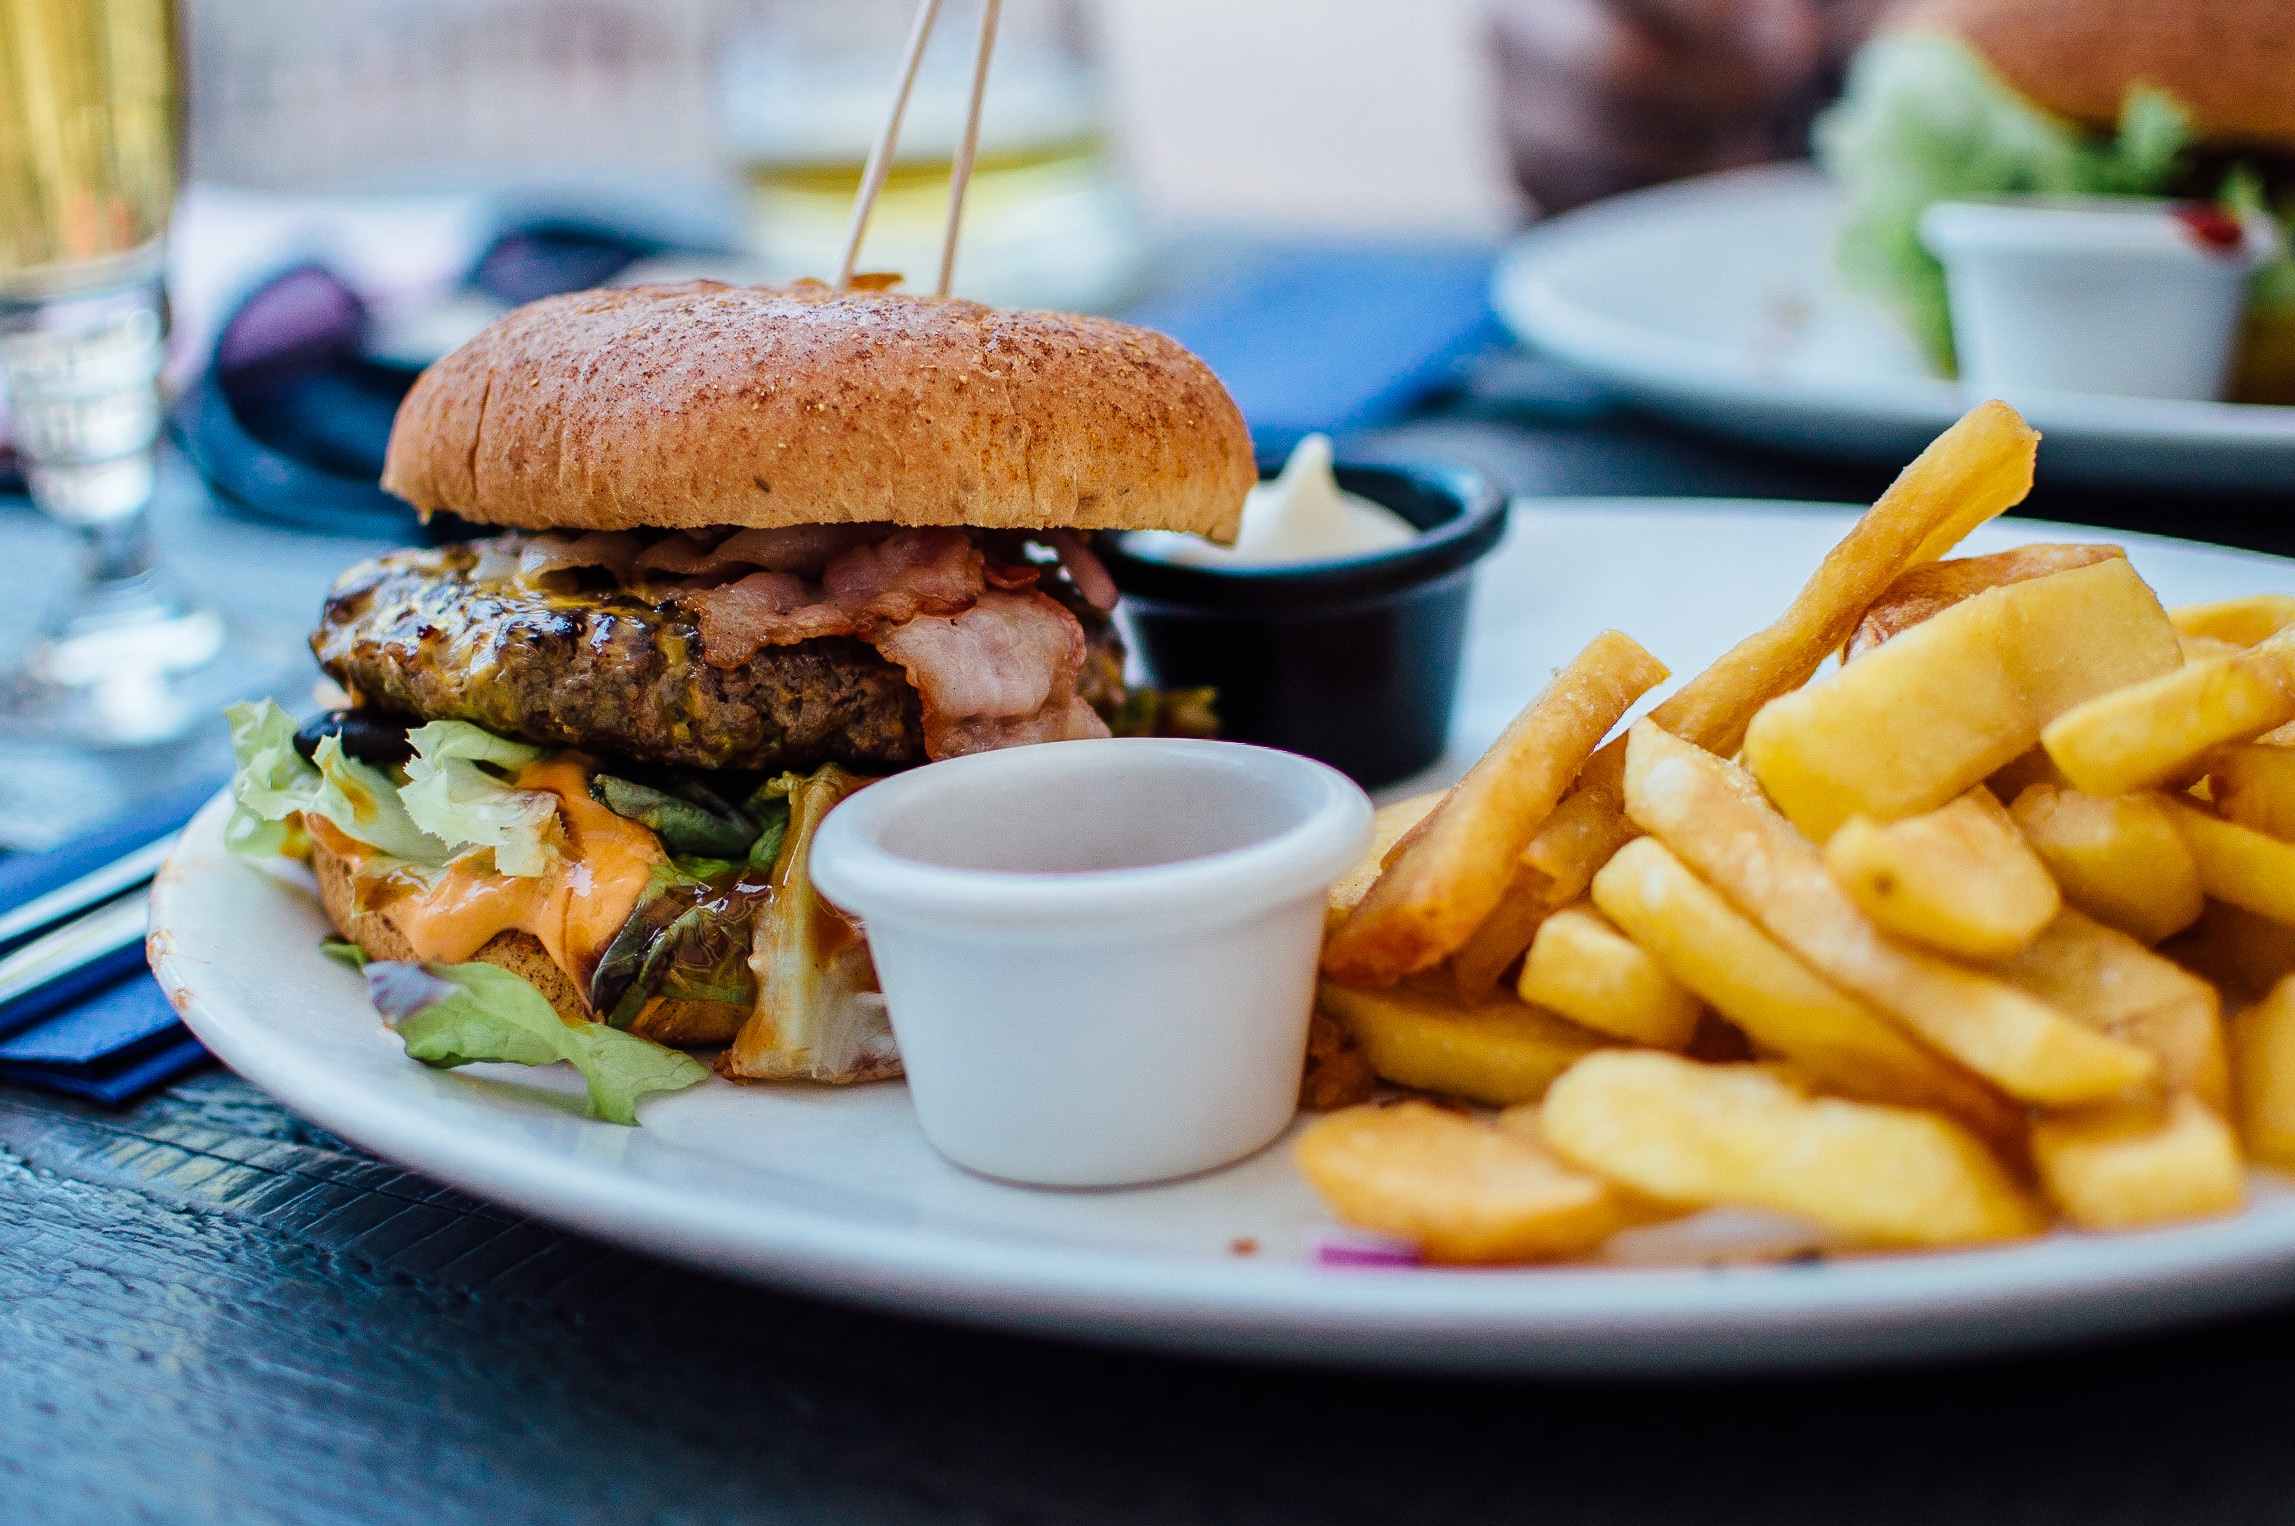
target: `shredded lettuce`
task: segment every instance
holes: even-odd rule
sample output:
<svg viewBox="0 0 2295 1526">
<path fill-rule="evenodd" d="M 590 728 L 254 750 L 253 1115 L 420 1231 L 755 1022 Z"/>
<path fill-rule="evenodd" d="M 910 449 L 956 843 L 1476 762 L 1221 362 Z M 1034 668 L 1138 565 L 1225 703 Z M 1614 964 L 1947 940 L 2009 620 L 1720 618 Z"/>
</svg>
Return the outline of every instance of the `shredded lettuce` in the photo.
<svg viewBox="0 0 2295 1526">
<path fill-rule="evenodd" d="M 510 741 L 467 722 L 441 719 L 411 730 L 407 738 L 415 753 L 405 766 L 407 782 L 398 793 L 410 820 L 453 850 L 479 845 L 493 850 L 497 869 L 508 876 L 535 876 L 546 871 L 557 858 L 557 799 L 549 792 L 516 788 L 507 778 L 542 756 L 541 748 Z"/>
<path fill-rule="evenodd" d="M 532 1066 L 566 1062 L 583 1075 L 591 1114 L 610 1123 L 635 1124 L 637 1101 L 648 1094 L 684 1089 L 707 1077 L 707 1068 L 688 1055 L 596 1022 L 567 1023 L 533 985 L 510 971 L 482 963 L 446 965 L 375 960 L 364 967 L 370 994 L 377 1008 L 402 1041 L 409 1057 L 434 1067 L 449 1068 L 477 1062 L 498 1062 Z"/>
<path fill-rule="evenodd" d="M 1917 235 L 1921 212 L 1939 200 L 2015 195 L 2176 195 L 2191 169 L 2192 117 L 2171 95 L 2141 84 L 2128 90 L 2115 133 L 2101 136 L 2041 110 L 2012 91 L 1968 48 L 1940 34 L 1909 32 L 1875 39 L 1856 56 L 1843 97 L 1818 122 L 1814 139 L 1818 158 L 1842 190 L 1846 204 L 1838 255 L 1848 279 L 1892 301 L 1937 364 L 1950 370 L 1954 355 L 1943 269 Z M 2265 290 L 2277 279 L 2295 283 L 2295 268 L 2280 278 L 2266 273 Z"/>
<path fill-rule="evenodd" d="M 309 762 L 294 748 L 295 724 L 274 702 L 234 704 L 225 711 L 237 766 L 232 783 L 234 811 L 226 827 L 226 845 L 244 855 L 269 856 L 288 851 L 297 843 L 289 822 L 296 815 L 322 817 L 347 836 L 396 858 L 428 866 L 446 862 L 449 845 L 421 829 L 409 816 L 396 784 L 385 772 L 345 755 L 337 737 L 322 738 Z"/>
<path fill-rule="evenodd" d="M 758 920 L 748 962 L 756 980 L 756 1005 L 725 1056 L 728 1074 L 747 1079 L 806 1079 L 837 1082 L 888 1073 L 898 1054 L 865 942 L 818 895 L 809 878 L 810 840 L 827 812 L 868 781 L 832 765 L 807 776 L 789 772 L 767 782 L 752 799 L 752 809 L 768 800 L 786 801 L 790 813 L 772 870 L 770 903 Z"/>
</svg>

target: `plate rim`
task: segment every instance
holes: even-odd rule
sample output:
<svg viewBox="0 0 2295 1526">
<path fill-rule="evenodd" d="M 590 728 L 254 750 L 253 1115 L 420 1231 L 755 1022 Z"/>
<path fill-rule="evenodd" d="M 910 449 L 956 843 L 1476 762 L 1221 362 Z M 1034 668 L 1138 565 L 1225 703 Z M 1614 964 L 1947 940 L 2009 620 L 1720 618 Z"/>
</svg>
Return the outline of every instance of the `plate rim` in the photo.
<svg viewBox="0 0 2295 1526">
<path fill-rule="evenodd" d="M 1828 1260 L 1824 1267 L 1602 1267 L 1374 1272 L 1205 1254 L 1184 1257 L 1032 1241 L 932 1225 L 883 1226 L 802 1204 L 749 1202 L 730 1215 L 721 1193 L 533 1148 L 503 1155 L 492 1139 L 442 1129 L 417 1092 L 327 1084 L 327 1060 L 314 1050 L 272 1043 L 260 1024 L 202 990 L 214 950 L 186 947 L 177 936 L 200 862 L 236 869 L 220 844 L 228 797 L 220 793 L 196 815 L 153 884 L 150 956 L 161 986 L 189 1026 L 227 1065 L 288 1108 L 382 1158 L 542 1220 L 662 1257 L 837 1301 L 956 1322 L 1108 1343 L 1303 1363 L 1436 1371 L 1628 1376 L 1817 1369 L 1878 1360 L 1931 1359 L 2149 1328 L 2295 1296 L 2295 1196 L 2279 1197 L 2230 1219 L 2111 1236 L 2112 1255 L 2094 1255 L 2097 1239 L 2063 1237 L 1997 1248 Z M 1843 515 L 1857 507 L 1759 499 L 1545 499 L 1535 508 Z M 2273 565 L 2287 559 L 2149 534 L 2141 537 Z M 265 875 L 295 894 L 286 872 Z M 499 1107 L 473 1092 L 470 1107 Z"/>
<path fill-rule="evenodd" d="M 1743 166 L 1627 192 L 1535 223 L 1506 244 L 1492 272 L 1491 305 L 1517 338 L 1633 394 L 1687 399 L 1705 407 L 1748 405 L 1823 419 L 1850 418 L 1889 429 L 1939 431 L 1965 411 L 1971 394 L 1949 378 L 1887 376 L 1861 387 L 1779 375 L 1732 348 L 1632 322 L 1570 301 L 1552 285 L 1551 268 L 1589 243 L 1616 237 L 1684 204 L 1701 209 L 1747 189 L 1830 201 L 1834 193 L 1821 171 L 1805 162 Z M 2295 452 L 2295 406 L 2194 400 L 2143 400 L 2070 393 L 2034 393 L 2018 406 L 2044 434 L 2158 447 L 2201 443 Z"/>
</svg>

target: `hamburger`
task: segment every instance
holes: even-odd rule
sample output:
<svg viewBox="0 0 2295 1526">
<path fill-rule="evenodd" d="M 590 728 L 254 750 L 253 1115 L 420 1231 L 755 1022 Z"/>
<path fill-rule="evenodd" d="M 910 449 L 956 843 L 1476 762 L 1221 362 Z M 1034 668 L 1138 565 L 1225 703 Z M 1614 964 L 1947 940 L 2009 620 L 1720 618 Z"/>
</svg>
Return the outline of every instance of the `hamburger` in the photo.
<svg viewBox="0 0 2295 1526">
<path fill-rule="evenodd" d="M 273 705 L 234 707 L 234 847 L 308 857 L 343 957 L 365 964 L 376 999 L 419 1059 L 573 1058 L 599 1091 L 669 1075 L 659 1046 L 723 1048 L 717 1068 L 736 1079 L 867 1080 L 899 1071 L 861 931 L 814 896 L 805 871 L 812 832 L 836 802 L 886 772 L 985 749 L 1154 728 L 1157 697 L 1126 688 L 1111 582 L 1091 549 L 1099 532 L 1161 528 L 1232 540 L 1255 468 L 1242 418 L 1216 377 L 1174 340 L 1109 320 L 870 290 L 687 283 L 563 294 L 511 312 L 421 375 L 396 413 L 382 484 L 426 516 L 449 512 L 480 538 L 389 554 L 349 569 L 327 595 L 311 645 L 340 702 L 301 728 Z"/>
<path fill-rule="evenodd" d="M 1936 200 L 2015 195 L 2126 195 L 2193 200 L 2295 224 L 2295 19 L 2278 0 L 1913 0 L 1853 59 L 1842 98 L 1816 125 L 1817 156 L 1842 189 L 1846 208 L 1839 253 L 1849 278 L 1891 303 L 1938 366 L 1952 370 L 1953 340 L 1942 269 L 1916 233 L 1921 212 Z M 2233 390 L 2243 401 L 2295 403 L 2295 263 L 2283 255 L 2257 275 Z"/>
</svg>

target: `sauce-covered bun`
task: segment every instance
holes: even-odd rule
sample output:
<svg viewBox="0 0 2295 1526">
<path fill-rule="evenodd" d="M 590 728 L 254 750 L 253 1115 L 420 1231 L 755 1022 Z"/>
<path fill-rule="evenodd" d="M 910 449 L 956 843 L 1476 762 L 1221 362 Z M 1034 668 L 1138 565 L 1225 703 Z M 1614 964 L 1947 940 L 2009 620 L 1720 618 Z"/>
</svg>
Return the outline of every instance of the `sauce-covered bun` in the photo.
<svg viewBox="0 0 2295 1526">
<path fill-rule="evenodd" d="M 1255 471 L 1249 437 L 1235 404 L 1207 366 L 1166 336 L 1099 317 L 993 309 L 964 300 L 820 286 L 742 287 L 699 281 L 580 292 L 533 302 L 506 315 L 424 373 L 398 410 L 382 485 L 424 511 L 445 510 L 481 523 L 536 529 L 688 528 L 870 522 L 991 529 L 1171 529 L 1232 540 Z"/>
</svg>

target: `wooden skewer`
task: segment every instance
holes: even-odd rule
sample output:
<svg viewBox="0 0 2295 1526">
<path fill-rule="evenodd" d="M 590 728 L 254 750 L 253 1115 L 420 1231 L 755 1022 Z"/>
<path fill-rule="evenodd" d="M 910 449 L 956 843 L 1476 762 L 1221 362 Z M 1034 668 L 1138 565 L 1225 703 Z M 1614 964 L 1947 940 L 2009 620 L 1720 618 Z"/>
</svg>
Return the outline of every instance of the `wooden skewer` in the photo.
<svg viewBox="0 0 2295 1526">
<path fill-rule="evenodd" d="M 907 106 L 918 73 L 921 60 L 943 0 L 920 0 L 912 26 L 889 114 L 871 150 L 853 208 L 849 232 L 835 284 L 839 290 L 850 286 L 873 207 L 890 170 Z"/>
<path fill-rule="evenodd" d="M 976 154 L 987 78 L 999 21 L 1001 0 L 985 0 L 973 73 L 965 129 L 952 165 L 948 207 L 935 294 L 945 296 L 950 293 L 962 218 L 963 205 Z"/>
</svg>

